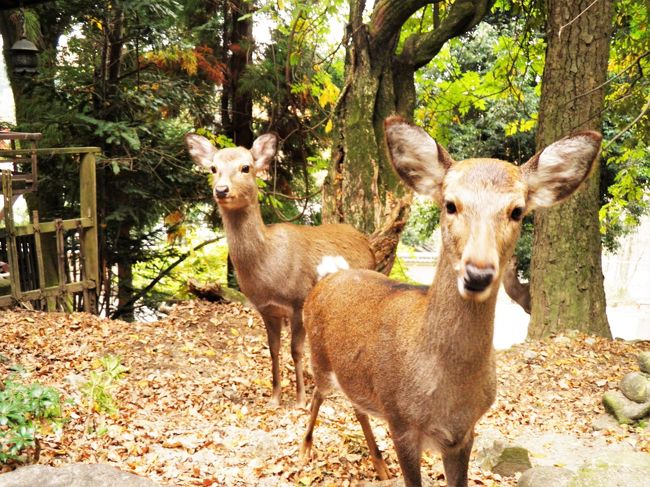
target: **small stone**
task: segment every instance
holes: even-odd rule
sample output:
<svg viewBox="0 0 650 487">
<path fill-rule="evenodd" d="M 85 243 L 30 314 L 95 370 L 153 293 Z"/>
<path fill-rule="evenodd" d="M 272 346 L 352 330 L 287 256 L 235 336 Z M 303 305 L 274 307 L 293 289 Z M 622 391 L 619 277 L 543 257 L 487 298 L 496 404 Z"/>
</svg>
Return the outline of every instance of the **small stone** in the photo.
<svg viewBox="0 0 650 487">
<path fill-rule="evenodd" d="M 523 473 L 517 484 L 517 487 L 568 487 L 574 475 L 572 471 L 565 468 L 545 466 L 528 469 Z"/>
<path fill-rule="evenodd" d="M 650 351 L 646 351 L 648 352 L 641 352 L 637 357 L 640 370 L 645 373 L 650 374 Z"/>
<path fill-rule="evenodd" d="M 643 403 L 650 400 L 650 378 L 645 374 L 641 372 L 632 372 L 625 375 L 620 382 L 619 386 L 621 390 L 627 398 L 638 403 Z"/>
<path fill-rule="evenodd" d="M 568 336 L 560 335 L 553 339 L 553 342 L 559 345 L 567 345 L 571 343 L 571 339 Z"/>
<path fill-rule="evenodd" d="M 513 476 L 517 473 L 526 471 L 532 467 L 529 457 L 528 450 L 522 447 L 506 447 L 503 450 L 496 464 L 492 470 L 495 473 L 505 477 Z"/>
<path fill-rule="evenodd" d="M 523 359 L 527 362 L 529 362 L 533 360 L 538 356 L 537 352 L 530 350 L 525 350 L 522 355 Z"/>
<path fill-rule="evenodd" d="M 586 337 L 584 341 L 585 344 L 591 346 L 593 346 L 596 342 L 597 340 L 593 337 Z"/>
</svg>

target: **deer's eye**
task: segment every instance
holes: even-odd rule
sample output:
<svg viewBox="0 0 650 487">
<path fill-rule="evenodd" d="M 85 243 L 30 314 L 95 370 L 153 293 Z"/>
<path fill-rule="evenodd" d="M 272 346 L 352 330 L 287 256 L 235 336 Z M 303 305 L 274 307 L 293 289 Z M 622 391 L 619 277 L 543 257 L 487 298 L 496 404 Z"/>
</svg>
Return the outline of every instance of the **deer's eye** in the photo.
<svg viewBox="0 0 650 487">
<path fill-rule="evenodd" d="M 217 169 L 216 166 L 211 166 L 210 169 L 213 174 L 216 174 L 217 173 Z"/>
<path fill-rule="evenodd" d="M 457 213 L 457 209 L 456 205 L 452 202 L 446 202 L 445 205 L 445 207 L 447 214 L 453 214 Z"/>
<path fill-rule="evenodd" d="M 250 171 L 250 166 L 248 165 L 244 165 L 243 167 L 242 165 L 241 172 L 244 173 L 249 173 Z"/>
<path fill-rule="evenodd" d="M 511 211 L 510 218 L 515 221 L 520 221 L 523 215 L 523 208 L 521 207 L 516 207 Z"/>
</svg>

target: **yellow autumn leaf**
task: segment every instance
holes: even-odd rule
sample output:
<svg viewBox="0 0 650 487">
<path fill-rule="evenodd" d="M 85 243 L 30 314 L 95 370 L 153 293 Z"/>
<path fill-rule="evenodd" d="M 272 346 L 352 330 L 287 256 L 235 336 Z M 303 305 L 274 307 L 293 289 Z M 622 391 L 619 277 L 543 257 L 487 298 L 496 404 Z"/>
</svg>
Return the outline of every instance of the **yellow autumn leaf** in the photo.
<svg viewBox="0 0 650 487">
<path fill-rule="evenodd" d="M 340 92 L 339 88 L 335 85 L 334 85 L 329 79 L 325 81 L 323 89 L 319 97 L 319 103 L 321 107 L 325 108 L 329 104 L 333 105 L 336 101 L 338 97 Z"/>
<path fill-rule="evenodd" d="M 333 128 L 333 124 L 331 118 L 327 123 L 325 127 L 325 132 L 327 133 L 331 132 Z"/>
</svg>

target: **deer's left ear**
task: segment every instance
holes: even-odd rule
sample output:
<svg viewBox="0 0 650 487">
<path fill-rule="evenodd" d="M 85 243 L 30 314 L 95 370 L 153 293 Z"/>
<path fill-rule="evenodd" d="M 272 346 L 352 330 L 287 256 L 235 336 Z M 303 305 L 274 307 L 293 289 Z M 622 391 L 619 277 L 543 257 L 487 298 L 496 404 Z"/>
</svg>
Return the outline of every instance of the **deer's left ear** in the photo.
<svg viewBox="0 0 650 487">
<path fill-rule="evenodd" d="M 254 142 L 250 152 L 253 157 L 255 169 L 258 175 L 266 173 L 268 170 L 270 163 L 277 153 L 277 136 L 272 133 L 267 133 L 258 137 Z"/>
<path fill-rule="evenodd" d="M 528 208 L 532 210 L 538 207 L 550 207 L 567 198 L 576 191 L 589 175 L 595 166 L 598 153 L 600 149 L 602 137 L 600 133 L 592 131 L 584 131 L 566 137 L 550 145 L 534 156 L 521 168 L 528 186 Z"/>
</svg>

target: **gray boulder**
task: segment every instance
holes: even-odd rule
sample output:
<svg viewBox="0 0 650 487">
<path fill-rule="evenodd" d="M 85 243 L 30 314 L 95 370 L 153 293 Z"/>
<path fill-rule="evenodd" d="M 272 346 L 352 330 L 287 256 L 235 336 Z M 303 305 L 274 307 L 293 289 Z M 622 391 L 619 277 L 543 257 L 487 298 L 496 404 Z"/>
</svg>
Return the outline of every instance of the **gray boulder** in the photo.
<svg viewBox="0 0 650 487">
<path fill-rule="evenodd" d="M 32 465 L 19 468 L 11 472 L 0 475 L 0 487 L 128 487 L 156 487 L 160 485 L 145 478 L 126 472 L 105 464 L 72 464 L 59 467 L 55 467 L 40 465 Z"/>
<path fill-rule="evenodd" d="M 638 403 L 644 403 L 650 400 L 650 376 L 641 372 L 630 372 L 621 379 L 619 386 L 624 395 L 631 400 Z"/>
<path fill-rule="evenodd" d="M 645 373 L 650 374 L 650 351 L 646 351 L 648 352 L 643 352 L 638 355 L 637 358 L 640 370 Z"/>
<path fill-rule="evenodd" d="M 650 485 L 650 454 L 639 452 L 627 452 L 595 458 L 581 467 L 577 474 L 570 482 L 569 487 L 621 487 L 644 486 Z"/>
<path fill-rule="evenodd" d="M 650 401 L 640 404 L 629 399 L 620 391 L 609 391 L 603 395 L 603 403 L 605 408 L 610 414 L 614 415 L 620 424 L 629 424 L 650 415 Z"/>
<path fill-rule="evenodd" d="M 568 487 L 575 474 L 570 470 L 564 468 L 548 466 L 542 466 L 529 469 L 523 473 L 518 482 L 516 487 Z"/>
</svg>

